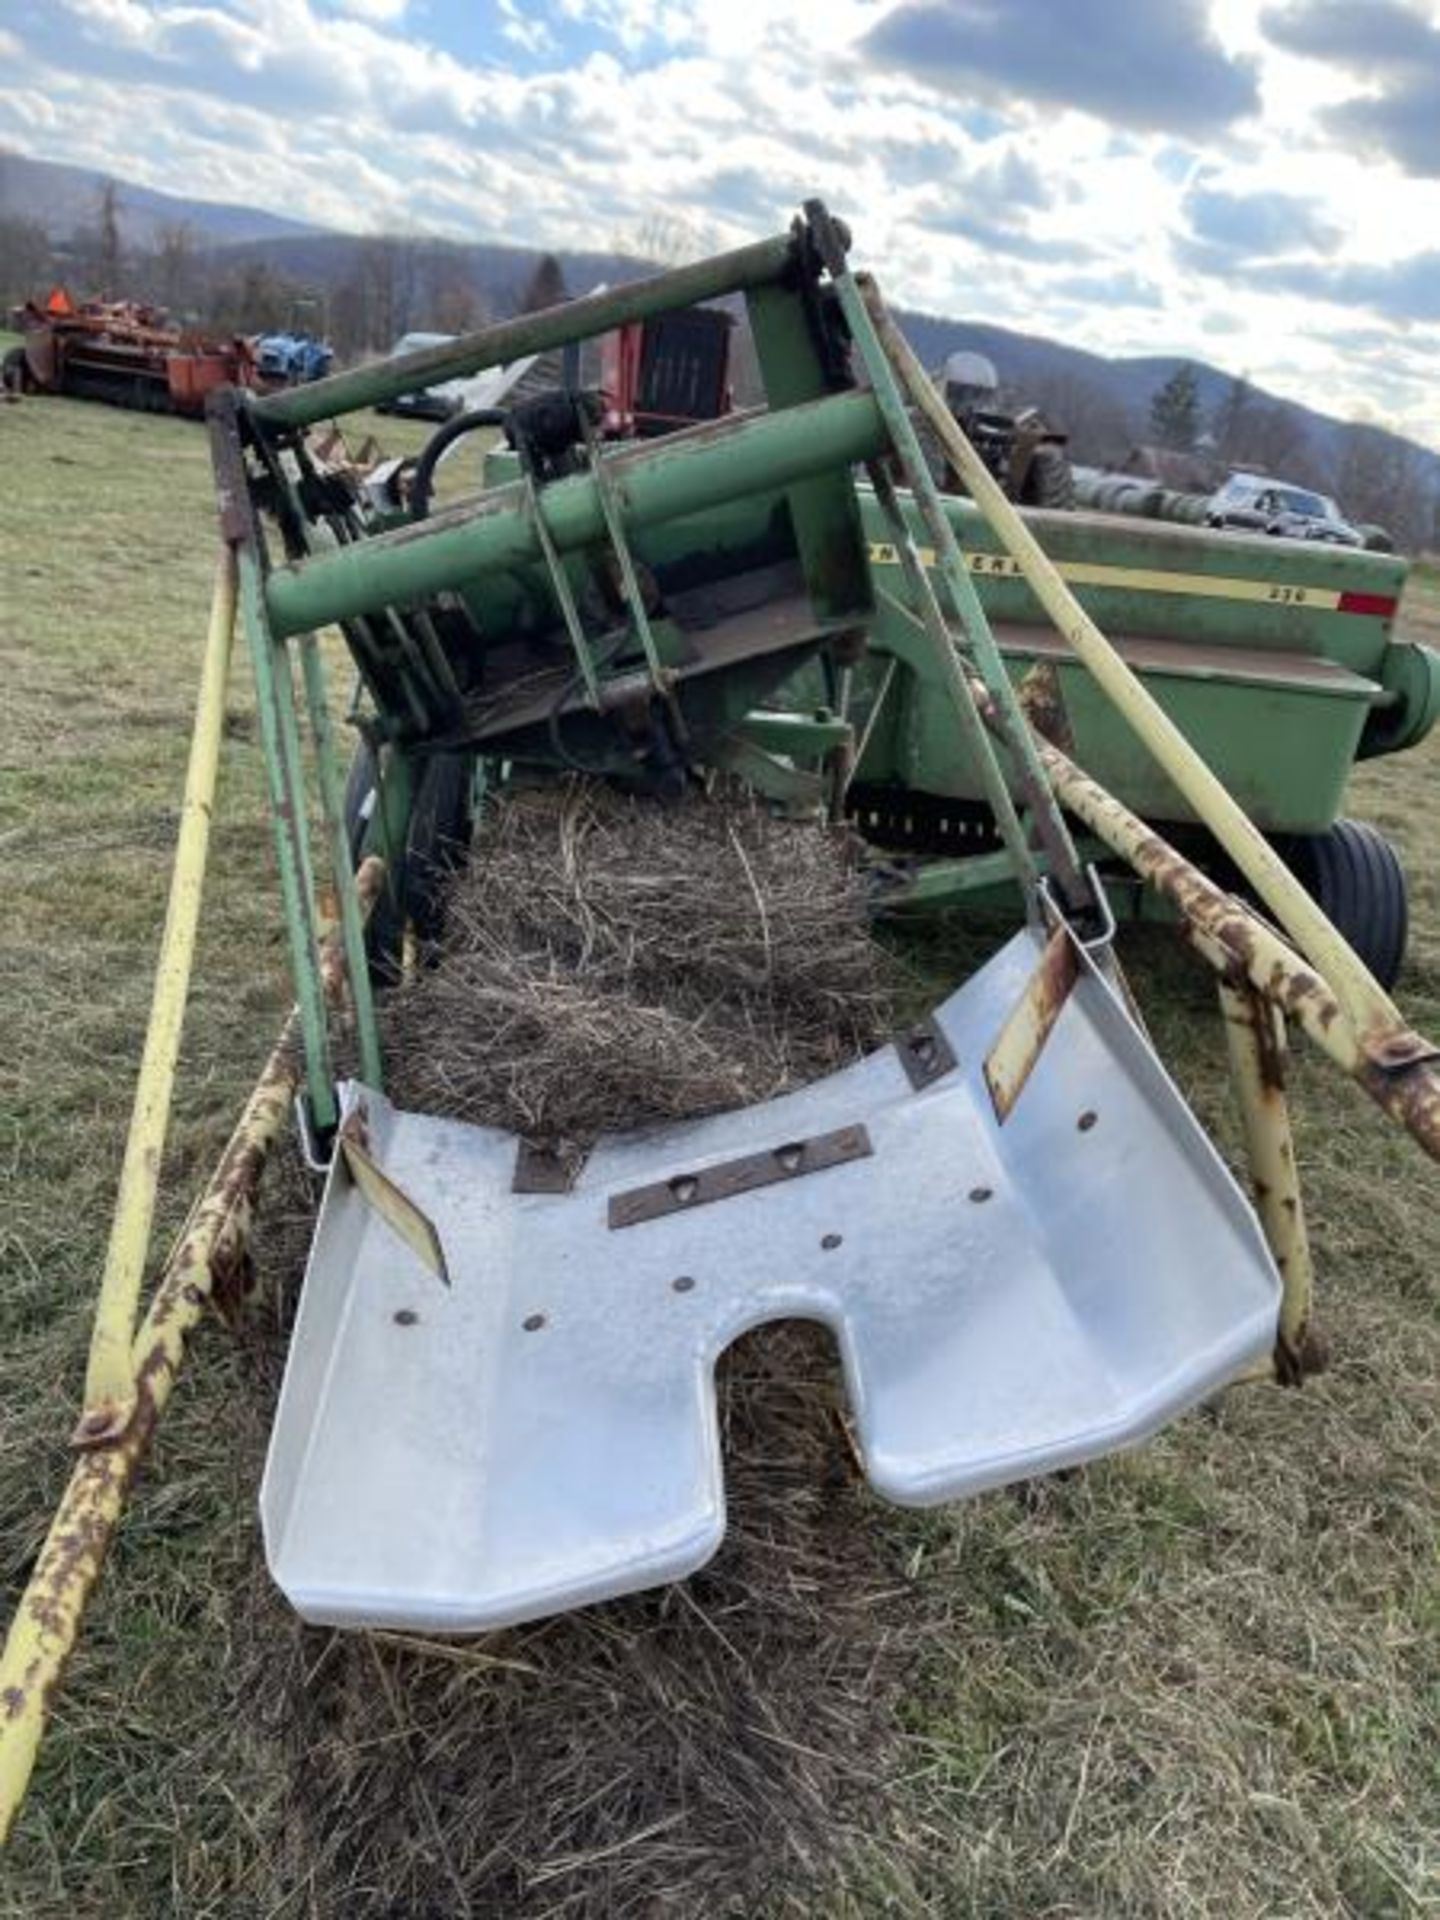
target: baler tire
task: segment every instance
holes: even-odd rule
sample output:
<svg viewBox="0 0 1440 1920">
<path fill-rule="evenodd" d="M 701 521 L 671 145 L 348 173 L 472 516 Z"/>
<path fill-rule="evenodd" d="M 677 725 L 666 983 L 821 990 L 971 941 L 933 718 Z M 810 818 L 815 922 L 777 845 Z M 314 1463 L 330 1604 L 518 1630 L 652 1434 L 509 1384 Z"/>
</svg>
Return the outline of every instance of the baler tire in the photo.
<svg viewBox="0 0 1440 1920">
<path fill-rule="evenodd" d="M 417 785 L 407 840 L 402 892 L 406 913 L 423 945 L 437 940 L 443 929 L 445 883 L 467 860 L 472 823 L 471 808 L 473 757 L 467 752 L 433 754 L 427 759 Z"/>
<path fill-rule="evenodd" d="M 1042 443 L 1033 452 L 1024 490 L 1028 504 L 1047 509 L 1069 511 L 1074 509 L 1074 478 L 1070 459 L 1062 447 Z"/>
<path fill-rule="evenodd" d="M 356 745 L 347 777 L 342 806 L 342 814 L 353 865 L 359 863 L 369 817 L 367 803 L 377 791 L 378 773 L 376 757 L 368 741 L 360 738 Z"/>
<path fill-rule="evenodd" d="M 1383 988 L 1392 988 L 1401 972 L 1408 936 L 1407 884 L 1404 870 L 1394 848 L 1374 827 L 1355 819 L 1341 819 L 1321 834 L 1289 836 L 1278 849 L 1325 914 L 1350 943 Z"/>
<path fill-rule="evenodd" d="M 375 986 L 390 984 L 399 976 L 404 925 L 404 863 L 402 857 L 397 871 L 387 869 L 385 882 L 373 904 L 365 927 L 365 945 Z M 365 739 L 357 741 L 347 777 L 342 806 L 342 817 L 353 866 L 358 866 L 365 841 L 372 796 L 377 796 L 378 764 L 374 751 Z"/>
<path fill-rule="evenodd" d="M 417 781 L 403 855 L 370 912 L 366 942 L 377 984 L 389 983 L 398 975 L 405 925 L 412 924 L 422 944 L 435 942 L 443 929 L 443 887 L 467 856 L 471 824 L 472 757 L 466 753 L 434 754 L 424 762 Z M 358 863 L 368 822 L 367 803 L 377 787 L 377 762 L 372 748 L 363 740 L 357 743 L 347 778 L 342 813 L 352 860 Z"/>
</svg>

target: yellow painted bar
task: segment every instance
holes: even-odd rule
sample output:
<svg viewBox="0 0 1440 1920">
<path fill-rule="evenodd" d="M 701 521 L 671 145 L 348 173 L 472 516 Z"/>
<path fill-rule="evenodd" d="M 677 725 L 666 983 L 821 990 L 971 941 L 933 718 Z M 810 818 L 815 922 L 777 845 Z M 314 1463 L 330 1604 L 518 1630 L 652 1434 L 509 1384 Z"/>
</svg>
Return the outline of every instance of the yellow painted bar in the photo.
<svg viewBox="0 0 1440 1920">
<path fill-rule="evenodd" d="M 148 1025 L 94 1324 L 85 1387 L 84 1410 L 75 1436 L 78 1444 L 92 1445 L 120 1435 L 137 1407 L 132 1344 L 149 1242 L 199 918 L 217 776 L 237 593 L 235 557 L 226 546 L 217 566 L 168 906 Z"/>
<path fill-rule="evenodd" d="M 1062 580 L 1070 584 L 1259 603 L 1298 606 L 1333 611 L 1338 609 L 1343 598 L 1340 590 L 1232 576 L 1201 574 L 1075 561 L 1052 562 Z M 1009 553 L 962 549 L 962 557 L 969 571 L 982 576 L 1012 579 L 1025 577 L 1021 563 Z M 871 540 L 867 551 L 872 566 L 899 566 L 899 551 L 892 542 Z M 922 545 L 916 551 L 926 569 L 936 566 L 935 549 Z"/>
<path fill-rule="evenodd" d="M 1361 1029 L 1348 1015 L 1328 981 L 1297 955 L 1263 918 L 1215 884 L 1151 828 L 1042 737 L 1039 753 L 1064 806 L 1178 910 L 1180 933 L 1221 977 L 1246 981 L 1298 1023 L 1302 1030 L 1433 1158 L 1440 1162 L 1440 1050 L 1396 1016 Z"/>
<path fill-rule="evenodd" d="M 176 1380 L 190 1334 L 218 1289 L 242 1271 L 260 1178 L 269 1154 L 290 1113 L 299 1076 L 298 1013 L 292 1010 L 160 1281 L 128 1356 L 128 1384 L 135 1411 L 129 1423 L 113 1442 L 81 1452 L 0 1653 L 0 1846 L 5 1843 L 24 1797 L 55 1691 L 141 1459 Z M 332 932 L 321 960 L 326 999 L 333 1005 L 342 1002 L 347 978 L 342 943 Z M 355 875 L 362 911 L 368 913 L 384 884 L 384 862 L 371 855 Z"/>
<path fill-rule="evenodd" d="M 126 1348 L 126 1395 L 134 1413 L 116 1442 L 81 1452 L 11 1626 L 0 1660 L 0 1845 L 5 1842 L 28 1785 L 55 1688 L 140 1461 L 179 1371 L 188 1337 L 214 1293 L 216 1282 L 236 1270 L 247 1241 L 255 1192 L 266 1157 L 290 1111 L 297 1071 L 293 1015 L 248 1101 L 208 1187 L 162 1277 L 139 1332 Z"/>
<path fill-rule="evenodd" d="M 1009 550 L 1056 627 L 1115 706 L 1310 961 L 1320 969 L 1362 1035 L 1376 1023 L 1399 1026 L 1399 1016 L 1387 995 L 1256 827 L 1084 611 L 970 443 L 885 308 L 873 281 L 860 277 L 874 321 L 902 379 L 985 518 Z"/>
<path fill-rule="evenodd" d="M 1274 1367 L 1277 1376 L 1293 1385 L 1324 1365 L 1324 1351 L 1312 1328 L 1313 1268 L 1285 1091 L 1286 1025 L 1282 1011 L 1246 981 L 1233 984 L 1222 976 L 1217 985 L 1225 1022 L 1231 1078 L 1240 1110 L 1256 1209 L 1281 1276 L 1282 1294 Z"/>
</svg>

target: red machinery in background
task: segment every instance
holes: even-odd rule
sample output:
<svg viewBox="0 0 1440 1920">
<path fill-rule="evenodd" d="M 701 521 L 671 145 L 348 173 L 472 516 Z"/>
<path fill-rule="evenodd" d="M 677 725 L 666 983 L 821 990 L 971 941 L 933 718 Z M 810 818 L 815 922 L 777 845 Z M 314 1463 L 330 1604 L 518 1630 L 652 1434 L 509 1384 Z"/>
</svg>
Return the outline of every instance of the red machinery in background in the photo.
<svg viewBox="0 0 1440 1920">
<path fill-rule="evenodd" d="M 603 432 L 609 437 L 654 437 L 731 412 L 730 348 L 735 316 L 720 308 L 699 306 L 661 314 L 624 326 L 601 337 L 601 387 L 604 399 Z"/>
<path fill-rule="evenodd" d="M 162 309 L 133 301 L 74 301 L 64 287 L 56 286 L 42 305 L 32 301 L 16 309 L 10 318 L 24 340 L 0 362 L 0 376 L 7 391 L 55 393 L 95 399 L 144 410 L 201 416 L 208 392 L 221 385 L 255 385 L 255 361 L 248 342 L 238 336 L 221 342 L 172 325 Z"/>
</svg>

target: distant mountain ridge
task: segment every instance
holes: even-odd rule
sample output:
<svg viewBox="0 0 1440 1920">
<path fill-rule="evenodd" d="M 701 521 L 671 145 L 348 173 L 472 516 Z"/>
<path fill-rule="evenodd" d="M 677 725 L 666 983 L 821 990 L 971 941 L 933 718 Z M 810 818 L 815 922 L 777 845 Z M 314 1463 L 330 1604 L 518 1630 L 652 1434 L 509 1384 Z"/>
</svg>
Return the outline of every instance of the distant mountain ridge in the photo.
<svg viewBox="0 0 1440 1920">
<path fill-rule="evenodd" d="M 923 362 L 936 368 L 950 352 L 968 348 L 992 359 L 1003 382 L 1018 397 L 1051 401 L 1068 386 L 1074 394 L 1099 395 L 1109 402 L 1135 440 L 1146 436 L 1150 403 L 1157 389 L 1188 363 L 1195 371 L 1201 415 L 1211 419 L 1233 391 L 1234 376 L 1204 361 L 1174 356 L 1111 357 L 1001 325 L 896 310 L 904 329 Z M 348 234 L 251 208 L 166 194 L 117 179 L 122 240 L 129 246 L 152 247 L 163 228 L 184 224 L 209 255 L 240 266 L 258 262 L 307 285 L 333 293 L 377 237 Z M 0 151 L 0 213 L 37 220 L 56 241 L 95 220 L 103 173 Z M 403 244 L 444 248 L 460 264 L 469 283 L 494 312 L 513 311 L 544 251 L 491 242 L 455 243 L 409 234 L 395 237 Z M 1254 406 L 1267 409 L 1327 468 L 1337 464 L 1350 423 L 1255 386 L 1250 392 Z M 554 250 L 572 291 L 624 282 L 657 270 L 655 264 L 612 251 Z M 1375 441 L 1414 458 L 1422 486 L 1440 494 L 1440 453 L 1400 435 L 1373 428 Z"/>
<path fill-rule="evenodd" d="M 117 178 L 119 230 L 123 245 L 153 248 L 165 227 L 188 225 L 198 243 L 218 246 L 290 238 L 319 231 L 310 224 L 244 205 L 214 202 L 165 193 Z M 39 161 L 6 149 L 0 151 L 0 213 L 28 218 L 39 224 L 54 243 L 68 239 L 76 230 L 95 224 L 101 189 L 110 175 L 66 163 Z"/>
</svg>

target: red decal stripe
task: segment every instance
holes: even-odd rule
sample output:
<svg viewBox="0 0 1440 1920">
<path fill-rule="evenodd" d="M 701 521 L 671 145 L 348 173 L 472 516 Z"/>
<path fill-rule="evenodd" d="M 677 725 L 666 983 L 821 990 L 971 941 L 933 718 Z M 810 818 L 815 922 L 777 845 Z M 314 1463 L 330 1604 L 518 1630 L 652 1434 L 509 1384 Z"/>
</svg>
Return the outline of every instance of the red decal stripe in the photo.
<svg viewBox="0 0 1440 1920">
<path fill-rule="evenodd" d="M 1378 616 L 1387 618 L 1393 616 L 1398 606 L 1398 599 L 1392 596 L 1352 591 L 1341 591 L 1337 609 L 1343 613 L 1347 613 Z"/>
</svg>

